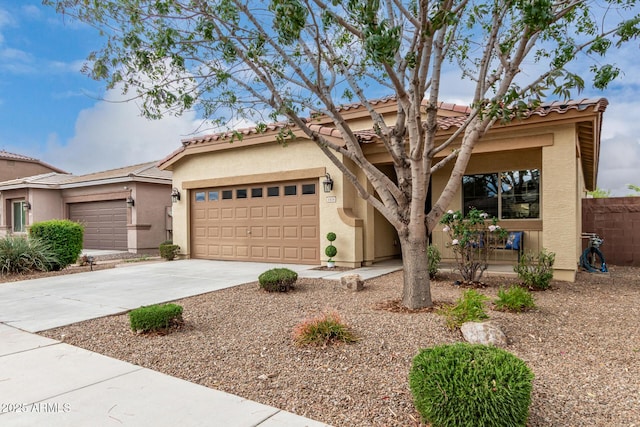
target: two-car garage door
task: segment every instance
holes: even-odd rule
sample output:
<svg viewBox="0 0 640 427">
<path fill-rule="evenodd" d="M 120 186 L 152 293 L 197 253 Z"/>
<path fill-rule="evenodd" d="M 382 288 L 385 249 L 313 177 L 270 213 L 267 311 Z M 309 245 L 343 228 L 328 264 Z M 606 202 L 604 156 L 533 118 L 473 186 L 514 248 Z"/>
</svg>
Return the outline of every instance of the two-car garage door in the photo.
<svg viewBox="0 0 640 427">
<path fill-rule="evenodd" d="M 196 258 L 272 262 L 283 262 L 305 264 L 316 264 L 320 261 L 319 246 L 319 210 L 317 185 L 318 179 L 312 180 L 278 182 L 274 183 L 197 189 L 191 192 L 191 224 L 192 256 Z"/>
<path fill-rule="evenodd" d="M 69 216 L 70 220 L 82 223 L 85 227 L 84 236 L 84 248 L 90 249 L 127 250 L 127 209 L 125 200 L 109 200 L 92 202 L 74 203 L 69 205 Z"/>
</svg>

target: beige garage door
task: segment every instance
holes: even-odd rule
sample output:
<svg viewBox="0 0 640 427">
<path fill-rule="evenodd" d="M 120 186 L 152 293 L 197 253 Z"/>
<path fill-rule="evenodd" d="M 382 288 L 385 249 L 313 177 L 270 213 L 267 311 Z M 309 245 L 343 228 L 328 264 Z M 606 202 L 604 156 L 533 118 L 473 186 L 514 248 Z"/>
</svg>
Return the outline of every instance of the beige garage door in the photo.
<svg viewBox="0 0 640 427">
<path fill-rule="evenodd" d="M 125 200 L 114 200 L 108 201 L 76 203 L 69 205 L 69 214 L 70 220 L 82 223 L 85 227 L 84 238 L 84 248 L 91 249 L 120 250 L 127 250 L 127 209 Z"/>
<path fill-rule="evenodd" d="M 197 258 L 308 264 L 316 264 L 320 262 L 319 247 L 319 239 L 318 184 L 317 180 L 199 189 L 191 192 L 191 222 L 192 256 Z"/>
</svg>

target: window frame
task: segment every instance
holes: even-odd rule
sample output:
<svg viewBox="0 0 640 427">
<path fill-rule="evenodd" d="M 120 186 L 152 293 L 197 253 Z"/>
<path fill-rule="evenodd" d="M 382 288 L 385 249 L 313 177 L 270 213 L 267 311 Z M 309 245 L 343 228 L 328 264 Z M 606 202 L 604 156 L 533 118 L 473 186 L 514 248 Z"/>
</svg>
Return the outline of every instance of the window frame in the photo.
<svg viewBox="0 0 640 427">
<path fill-rule="evenodd" d="M 17 233 L 25 233 L 26 229 L 25 200 L 19 200 L 17 201 L 12 201 L 12 232 Z M 19 212 L 20 218 L 19 224 L 21 228 L 17 229 L 16 226 L 19 223 L 16 220 L 16 212 Z M 16 211 L 16 206 L 18 208 Z"/>
<path fill-rule="evenodd" d="M 474 176 L 476 177 L 492 175 L 497 175 L 497 191 L 495 196 L 497 203 L 497 218 L 502 221 L 521 220 L 532 220 L 534 221 L 542 219 L 542 194 L 541 190 L 542 186 L 542 175 L 541 168 L 537 167 L 528 168 L 496 171 L 480 173 L 465 174 L 462 179 L 461 190 L 462 211 L 465 217 L 472 205 L 466 202 L 465 197 L 464 181 L 466 177 Z M 504 191 L 505 184 L 503 178 L 509 174 L 520 174 L 520 172 L 528 172 L 529 175 L 533 176 L 537 173 L 537 192 L 532 194 L 536 194 L 537 197 L 535 202 L 538 206 L 537 211 L 537 216 L 533 217 L 503 217 L 504 197 Z M 479 209 L 482 207 L 473 206 Z M 492 191 L 487 194 L 495 192 Z"/>
</svg>

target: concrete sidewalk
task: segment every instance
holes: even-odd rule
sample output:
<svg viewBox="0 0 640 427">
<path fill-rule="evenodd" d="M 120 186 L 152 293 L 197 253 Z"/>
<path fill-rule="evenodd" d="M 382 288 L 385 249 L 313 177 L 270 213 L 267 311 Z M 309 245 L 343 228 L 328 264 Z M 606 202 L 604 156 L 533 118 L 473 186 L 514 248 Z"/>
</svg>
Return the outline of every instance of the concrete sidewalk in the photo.
<svg viewBox="0 0 640 427">
<path fill-rule="evenodd" d="M 149 426 L 293 427 L 302 426 L 318 427 L 325 424 L 216 390 L 205 387 L 30 333 L 89 319 L 122 312 L 145 305 L 173 300 L 255 281 L 260 273 L 277 266 L 272 264 L 192 260 L 136 264 L 127 267 L 10 283 L 0 285 L 0 425 L 5 426 Z M 342 275 L 357 273 L 369 278 L 401 269 L 401 263 L 397 261 L 366 268 L 342 272 L 315 270 L 311 266 L 287 265 L 302 277 L 321 277 L 338 281 Z"/>
</svg>

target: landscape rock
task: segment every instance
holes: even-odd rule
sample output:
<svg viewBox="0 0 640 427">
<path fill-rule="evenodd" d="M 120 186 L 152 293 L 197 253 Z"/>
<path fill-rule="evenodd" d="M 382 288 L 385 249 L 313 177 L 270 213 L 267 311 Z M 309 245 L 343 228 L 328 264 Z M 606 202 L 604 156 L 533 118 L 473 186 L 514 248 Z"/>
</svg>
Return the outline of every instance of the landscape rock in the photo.
<svg viewBox="0 0 640 427">
<path fill-rule="evenodd" d="M 499 346 L 505 346 L 508 344 L 507 337 L 498 325 L 492 322 L 466 322 L 460 328 L 462 332 L 464 339 L 471 344 L 479 344 Z"/>
<path fill-rule="evenodd" d="M 345 275 L 345 276 L 341 277 L 341 281 L 342 285 L 351 290 L 355 292 L 360 291 L 364 289 L 364 283 L 360 275 L 356 274 Z"/>
</svg>

